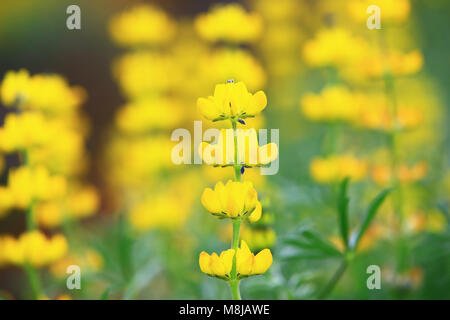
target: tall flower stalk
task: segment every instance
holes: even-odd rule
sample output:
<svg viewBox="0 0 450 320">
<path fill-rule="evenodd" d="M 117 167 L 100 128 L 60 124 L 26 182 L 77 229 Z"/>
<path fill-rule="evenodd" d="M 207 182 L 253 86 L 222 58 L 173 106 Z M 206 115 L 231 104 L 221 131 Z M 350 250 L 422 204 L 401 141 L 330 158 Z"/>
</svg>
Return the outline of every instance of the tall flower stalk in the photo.
<svg viewBox="0 0 450 320">
<path fill-rule="evenodd" d="M 259 220 L 262 213 L 262 207 L 252 183 L 242 179 L 245 168 L 258 167 L 265 165 L 277 158 L 278 150 L 276 144 L 271 143 L 262 147 L 258 146 L 255 131 L 237 129 L 237 122 L 245 124 L 244 118 L 253 117 L 262 111 L 267 103 L 265 94 L 261 91 L 253 95 L 247 91 L 246 86 L 241 82 L 236 83 L 231 80 L 224 84 L 218 84 L 212 97 L 198 99 L 198 107 L 201 114 L 206 118 L 213 121 L 230 121 L 233 135 L 232 157 L 226 139 L 230 135 L 221 132 L 217 145 L 201 144 L 199 150 L 202 160 L 208 159 L 214 166 L 233 167 L 235 178 L 234 182 L 230 180 L 225 184 L 218 182 L 214 189 L 206 188 L 202 196 L 202 204 L 210 213 L 220 218 L 226 218 L 231 220 L 233 229 L 232 234 L 231 249 L 224 251 L 218 256 L 215 252 L 211 255 L 203 251 L 200 255 L 199 262 L 201 270 L 210 276 L 227 281 L 230 286 L 232 298 L 237 301 L 241 299 L 239 287 L 240 280 L 247 277 L 264 273 L 272 263 L 272 255 L 269 249 L 265 249 L 255 255 L 250 251 L 245 241 L 241 240 L 241 246 L 239 246 L 241 224 L 246 220 L 251 223 Z M 227 146 L 227 150 L 223 154 L 223 146 Z M 254 159 L 253 163 L 250 159 Z"/>
</svg>

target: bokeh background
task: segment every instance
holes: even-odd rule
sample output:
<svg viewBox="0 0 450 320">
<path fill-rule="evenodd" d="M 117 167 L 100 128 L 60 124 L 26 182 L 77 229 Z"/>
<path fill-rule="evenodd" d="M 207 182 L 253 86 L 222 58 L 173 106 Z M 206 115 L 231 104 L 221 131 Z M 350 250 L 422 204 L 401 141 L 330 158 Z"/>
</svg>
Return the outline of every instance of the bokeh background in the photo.
<svg viewBox="0 0 450 320">
<path fill-rule="evenodd" d="M 63 233 L 68 245 L 59 258 L 33 267 L 32 275 L 19 263 L 0 263 L 0 297 L 7 299 L 35 298 L 108 299 L 229 299 L 227 284 L 202 274 L 198 266 L 198 253 L 226 250 L 232 233 L 225 221 L 213 219 L 200 204 L 201 190 L 232 177 L 232 169 L 192 165 L 174 166 L 170 160 L 170 134 L 174 128 L 191 128 L 194 120 L 202 120 L 196 108 L 196 98 L 211 95 L 215 85 L 232 78 L 246 83 L 249 91 L 265 90 L 269 103 L 262 116 L 248 121 L 248 127 L 280 129 L 280 170 L 275 176 L 260 176 L 255 168 L 244 173 L 254 182 L 263 205 L 263 218 L 255 225 L 243 227 L 242 235 L 254 251 L 270 247 L 275 260 L 268 273 L 242 282 L 241 291 L 245 299 L 311 299 L 318 298 L 363 299 L 450 299 L 450 254 L 449 201 L 450 191 L 449 130 L 449 31 L 450 3 L 444 0 L 424 1 L 371 1 L 381 7 L 381 30 L 367 30 L 367 1 L 250 0 L 246 1 L 143 1 L 121 0 L 74 1 L 56 0 L 3 0 L 0 4 L 0 80 L 10 70 L 26 69 L 31 74 L 58 74 L 81 91 L 76 115 L 61 116 L 59 123 L 78 134 L 76 147 L 68 139 L 57 142 L 69 148 L 70 167 L 83 163 L 75 170 L 59 170 L 38 156 L 36 163 L 43 164 L 51 174 L 65 174 L 69 191 L 56 200 L 32 204 L 37 226 L 47 237 Z M 350 176 L 350 230 L 357 230 L 372 199 L 385 188 L 394 187 L 333 289 L 322 296 L 343 259 L 311 242 L 310 233 L 339 250 L 343 250 L 339 235 L 337 201 L 340 180 Z M 26 208 L 13 207 L 0 214 L 0 234 L 17 238 L 27 230 Z M 8 186 L 9 172 L 25 164 L 22 154 L 1 150 L 1 185 Z M 208 25 L 198 17 L 223 4 L 237 4 L 239 9 Z M 82 290 L 67 290 L 65 268 L 72 263 L 82 266 Z M 81 7 L 82 30 L 66 29 L 66 7 L 74 3 Z M 369 291 L 366 285 L 368 265 L 379 265 L 382 272 L 382 289 Z M 13 111 L 3 98 L 0 108 L 0 124 L 5 127 L 5 117 Z M 250 22 L 240 16 L 241 8 L 256 18 Z M 248 28 L 254 31 L 248 37 L 238 38 Z M 71 204 L 61 210 L 60 202 L 69 199 Z M 204 128 L 218 126 L 203 119 Z M 36 178 L 18 188 L 34 186 Z M 148 28 L 160 31 L 145 37 Z M 220 32 L 232 34 L 227 38 L 216 37 Z M 144 41 L 131 36 L 142 32 Z M 29 282 L 38 278 L 38 289 Z M 135 8 L 146 8 L 141 16 Z"/>
</svg>

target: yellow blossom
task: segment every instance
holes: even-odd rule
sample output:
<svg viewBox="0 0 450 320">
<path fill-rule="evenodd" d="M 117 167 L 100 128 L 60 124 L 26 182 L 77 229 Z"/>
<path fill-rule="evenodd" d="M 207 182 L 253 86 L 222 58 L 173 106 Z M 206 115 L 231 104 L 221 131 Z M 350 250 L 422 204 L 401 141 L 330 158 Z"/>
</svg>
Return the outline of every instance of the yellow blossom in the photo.
<svg viewBox="0 0 450 320">
<path fill-rule="evenodd" d="M 179 102 L 172 99 L 164 98 L 157 99 L 151 98 L 144 98 L 128 104 L 120 109 L 116 116 L 116 123 L 119 128 L 125 132 L 132 133 L 143 133 L 158 129 L 165 129 L 176 128 L 184 119 L 185 115 L 182 107 Z"/>
<path fill-rule="evenodd" d="M 220 256 L 215 253 L 209 254 L 203 251 L 200 255 L 199 260 L 199 264 L 202 271 L 203 272 L 211 276 L 217 277 L 226 280 L 230 280 L 230 274 L 232 269 L 234 256 L 236 256 L 236 263 L 237 279 L 241 279 L 249 276 L 263 274 L 271 265 L 273 261 L 272 255 L 269 249 L 265 249 L 261 251 L 255 256 L 249 249 L 246 243 L 242 239 L 240 248 L 238 248 L 235 255 L 235 250 L 231 249 L 222 252 Z"/>
<path fill-rule="evenodd" d="M 335 155 L 325 158 L 314 158 L 310 164 L 310 172 L 313 179 L 321 183 L 337 182 L 349 176 L 352 181 L 357 181 L 362 179 L 366 176 L 367 170 L 367 164 L 365 161 L 358 159 L 351 155 Z"/>
<path fill-rule="evenodd" d="M 42 267 L 52 263 L 62 258 L 67 251 L 68 246 L 65 237 L 62 235 L 55 235 L 49 238 L 39 231 L 31 231 L 23 234 L 18 238 L 16 239 L 10 236 L 4 236 L 0 238 L 0 261 L 6 264 L 17 264 L 15 265 L 29 264 L 36 267 Z"/>
<path fill-rule="evenodd" d="M 151 96 L 158 92 L 166 92 L 179 82 L 177 68 L 170 56 L 164 54 L 147 51 L 138 51 L 130 53 L 124 55 L 113 64 L 113 74 L 119 82 L 124 93 L 128 96 L 133 98 L 138 97 L 142 97 L 147 95 Z"/>
<path fill-rule="evenodd" d="M 250 222 L 256 222 L 261 216 L 261 205 L 257 197 L 257 193 L 251 182 L 234 182 L 230 180 L 225 185 L 221 182 L 218 182 L 215 186 L 214 190 L 210 188 L 206 188 L 203 193 L 201 200 L 203 205 L 210 213 L 219 217 L 227 217 L 231 218 L 248 217 Z"/>
<path fill-rule="evenodd" d="M 243 50 L 217 49 L 204 57 L 201 61 L 201 76 L 205 78 L 204 81 L 209 84 L 212 83 L 224 82 L 230 79 L 239 79 L 247 85 L 250 90 L 255 90 L 265 86 L 267 78 L 264 70 L 259 62 L 250 54 L 247 51 Z"/>
<path fill-rule="evenodd" d="M 111 34 L 114 41 L 121 46 L 136 46 L 147 45 L 164 44 L 173 39 L 176 30 L 176 26 L 173 20 L 163 11 L 151 5 L 137 5 L 128 10 L 113 17 L 110 22 L 109 27 L 110 34 Z"/>
<path fill-rule="evenodd" d="M 377 1 L 369 0 L 351 0 L 347 3 L 350 16 L 357 22 L 365 22 L 368 17 L 367 8 L 371 5 L 377 5 L 380 9 L 382 19 L 382 23 L 397 22 L 401 22 L 405 21 L 408 17 L 410 12 L 410 0 L 375 0 Z"/>
<path fill-rule="evenodd" d="M 245 118 L 254 116 L 261 112 L 267 105 L 267 98 L 263 91 L 259 91 L 254 94 L 249 93 L 244 82 L 238 82 L 230 81 L 224 84 L 217 84 L 215 88 L 214 95 L 207 98 L 198 98 L 197 105 L 200 112 L 206 119 L 215 121 L 228 119 L 229 118 Z"/>
<path fill-rule="evenodd" d="M 55 74 L 38 74 L 31 77 L 26 70 L 21 70 L 17 72 L 11 70 L 6 74 L 1 86 L 1 99 L 6 106 L 11 106 L 18 103 L 19 108 L 32 109 L 38 109 L 55 114 L 68 112 L 78 107 L 85 98 L 85 91 L 79 87 L 70 87 L 64 78 Z"/>
<path fill-rule="evenodd" d="M 195 26 L 197 31 L 201 37 L 208 41 L 224 41 L 234 43 L 250 42 L 258 38 L 262 30 L 262 18 L 256 13 L 247 13 L 241 5 L 237 4 L 228 4 L 214 7 L 209 13 L 201 14 L 195 19 Z"/>
<path fill-rule="evenodd" d="M 357 120 L 362 105 L 363 99 L 361 95 L 350 92 L 346 87 L 342 86 L 325 87 L 319 95 L 309 93 L 301 98 L 301 109 L 305 116 L 310 119 L 316 121 L 333 121 L 338 120 L 351 122 Z"/>
<path fill-rule="evenodd" d="M 423 63 L 423 58 L 422 53 L 418 50 L 414 50 L 408 53 L 404 53 L 397 51 L 391 51 L 387 53 L 379 52 L 372 52 L 356 60 L 353 66 L 349 67 L 349 70 L 345 70 L 344 73 L 354 77 L 373 78 L 379 78 L 387 74 L 391 74 L 395 76 L 405 76 L 414 74 L 421 70 Z"/>
<path fill-rule="evenodd" d="M 47 200 L 59 198 L 65 195 L 66 191 L 66 179 L 62 176 L 57 175 L 53 176 L 47 171 L 45 167 L 30 168 L 28 167 L 20 167 L 16 169 L 13 169 L 9 172 L 8 183 L 7 187 L 12 196 L 15 207 L 22 208 L 26 208 L 30 205 L 32 201 L 39 200 Z"/>
<path fill-rule="evenodd" d="M 314 39 L 307 41 L 303 49 L 303 55 L 307 63 L 313 66 L 339 66 L 354 62 L 358 58 L 365 55 L 367 51 L 367 46 L 363 39 L 355 37 L 353 37 L 347 30 L 340 28 L 321 29 Z"/>
</svg>

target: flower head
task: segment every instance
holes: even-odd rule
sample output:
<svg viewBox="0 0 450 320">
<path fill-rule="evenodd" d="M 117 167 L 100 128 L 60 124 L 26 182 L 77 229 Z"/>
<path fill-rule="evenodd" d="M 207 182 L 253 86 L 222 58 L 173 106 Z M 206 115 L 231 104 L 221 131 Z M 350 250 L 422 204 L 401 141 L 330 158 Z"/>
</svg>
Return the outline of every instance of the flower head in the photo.
<svg viewBox="0 0 450 320">
<path fill-rule="evenodd" d="M 109 30 L 115 42 L 120 45 L 125 46 L 134 46 L 145 45 L 162 44 L 171 40 L 174 36 L 176 27 L 174 21 L 163 11 L 155 7 L 148 5 L 140 5 L 132 8 L 128 11 L 121 13 L 113 18 L 109 25 Z"/>
<path fill-rule="evenodd" d="M 234 219 L 241 217 L 248 217 L 250 222 L 255 222 L 261 217 L 262 207 L 257 197 L 257 193 L 251 182 L 234 182 L 230 180 L 225 185 L 221 182 L 218 182 L 215 186 L 214 190 L 210 188 L 205 189 L 202 195 L 201 201 L 206 210 L 219 217 L 226 217 Z"/>
<path fill-rule="evenodd" d="M 236 254 L 235 255 L 235 250 L 231 249 L 221 252 L 220 256 L 215 253 L 209 254 L 203 251 L 200 255 L 199 260 L 199 264 L 202 271 L 203 272 L 211 276 L 217 277 L 225 280 L 229 280 L 231 271 L 233 266 L 233 259 L 236 255 L 236 275 L 237 279 L 245 278 L 254 275 L 262 274 L 268 270 L 273 261 L 272 255 L 269 249 L 265 249 L 261 251 L 255 256 L 248 247 L 245 241 L 241 240 L 241 247 L 237 249 Z"/>
<path fill-rule="evenodd" d="M 17 265 L 28 263 L 36 267 L 41 267 L 52 263 L 62 258 L 67 251 L 68 245 L 65 237 L 61 235 L 55 235 L 48 239 L 44 234 L 39 231 L 32 231 L 23 234 L 17 239 L 10 236 L 4 236 L 0 238 L 0 263 L 9 264 L 19 264 Z"/>
<path fill-rule="evenodd" d="M 232 118 L 241 118 L 241 119 L 254 116 L 261 112 L 267 105 L 267 98 L 263 91 L 259 91 L 254 94 L 249 93 L 244 83 L 240 82 L 228 81 L 227 83 L 216 85 L 214 95 L 207 98 L 198 98 L 197 105 L 200 112 L 207 120 L 217 121 Z"/>
<path fill-rule="evenodd" d="M 218 6 L 214 8 L 208 13 L 199 15 L 195 21 L 195 27 L 200 36 L 206 40 L 213 42 L 216 41 L 224 41 L 232 43 L 240 43 L 253 41 L 261 34 L 262 28 L 262 19 L 257 13 L 247 13 L 242 6 L 235 4 L 230 4 L 228 5 Z"/>
</svg>

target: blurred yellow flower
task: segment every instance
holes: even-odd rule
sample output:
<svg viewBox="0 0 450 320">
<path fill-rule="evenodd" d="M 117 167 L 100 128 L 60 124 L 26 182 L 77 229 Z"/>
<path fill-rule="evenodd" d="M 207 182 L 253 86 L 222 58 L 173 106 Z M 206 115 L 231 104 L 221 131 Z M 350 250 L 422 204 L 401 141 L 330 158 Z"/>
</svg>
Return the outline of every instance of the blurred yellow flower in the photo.
<svg viewBox="0 0 450 320">
<path fill-rule="evenodd" d="M 257 193 L 251 182 L 234 182 L 230 179 L 225 185 L 221 182 L 218 182 L 215 186 L 214 190 L 210 188 L 206 188 L 203 192 L 201 201 L 206 210 L 219 217 L 238 218 L 245 217 L 251 222 L 255 222 L 259 220 L 262 212 L 262 208 L 258 198 Z"/>
<path fill-rule="evenodd" d="M 348 176 L 353 181 L 358 181 L 364 179 L 367 173 L 368 167 L 367 163 L 364 160 L 356 158 L 353 156 L 348 154 L 346 155 L 333 155 L 326 158 L 314 158 L 310 164 L 310 173 L 313 179 L 320 183 L 338 182 Z"/>
<path fill-rule="evenodd" d="M 383 226 L 379 224 L 372 224 L 367 230 L 364 234 L 359 243 L 357 248 L 358 252 L 361 252 L 369 250 L 375 246 L 377 242 L 388 234 L 388 229 Z M 340 237 L 330 237 L 330 240 L 337 249 L 343 252 L 345 251 L 345 245 Z"/>
<path fill-rule="evenodd" d="M 78 265 L 85 272 L 97 272 L 102 270 L 104 266 L 104 260 L 100 253 L 95 250 L 91 248 L 83 248 L 82 250 L 76 253 L 70 252 L 63 257 L 57 261 L 51 264 L 50 269 L 52 275 L 58 278 L 63 278 L 67 276 L 67 268 L 71 265 Z"/>
<path fill-rule="evenodd" d="M 176 128 L 184 120 L 185 116 L 184 110 L 179 102 L 173 99 L 165 98 L 144 98 L 127 104 L 120 109 L 116 115 L 116 123 L 119 128 L 125 132 L 134 134 L 145 133 L 157 129 L 165 129 Z"/>
<path fill-rule="evenodd" d="M 6 115 L 3 127 L 0 127 L 0 149 L 5 152 L 22 151 L 37 146 L 43 145 L 51 139 L 52 132 L 49 127 L 47 122 L 41 113 L 33 112 L 25 112 L 21 114 L 10 113 Z"/>
<path fill-rule="evenodd" d="M 358 124 L 363 127 L 370 129 L 387 131 L 398 130 L 407 130 L 418 127 L 419 125 L 423 123 L 423 113 L 421 109 L 412 106 L 398 105 L 395 111 L 395 115 L 384 99 L 377 99 L 376 97 L 372 97 L 373 100 L 366 99 L 367 102 L 364 108 L 359 108 L 359 117 Z"/>
<path fill-rule="evenodd" d="M 361 94 L 349 92 L 351 91 L 343 86 L 331 86 L 323 89 L 320 94 L 308 93 L 302 97 L 300 103 L 303 114 L 309 119 L 315 121 L 347 121 L 351 122 L 357 120 L 361 109 L 363 105 L 364 99 Z"/>
<path fill-rule="evenodd" d="M 29 207 L 32 202 L 37 200 L 46 201 L 59 198 L 66 194 L 66 180 L 63 176 L 55 175 L 51 175 L 45 167 L 40 166 L 36 168 L 22 167 L 10 170 L 8 178 L 8 190 L 11 194 L 13 201 L 15 207 L 24 209 Z"/>
<path fill-rule="evenodd" d="M 0 238 L 0 263 L 20 265 L 27 264 L 37 267 L 42 267 L 52 263 L 62 258 L 66 254 L 68 247 L 66 239 L 63 235 L 55 235 L 49 238 L 39 231 L 32 231 L 24 233 L 17 239 L 10 236 L 4 236 Z"/>
<path fill-rule="evenodd" d="M 223 41 L 233 43 L 251 42 L 258 38 L 262 31 L 262 18 L 256 13 L 247 13 L 241 5 L 234 3 L 235 4 L 219 5 L 211 9 L 209 13 L 201 14 L 195 19 L 195 26 L 197 31 L 202 38 L 208 41 Z"/>
<path fill-rule="evenodd" d="M 366 11 L 370 5 L 375 5 L 379 7 L 381 15 L 382 23 L 399 22 L 403 22 L 409 17 L 410 9 L 410 0 L 394 0 L 396 1 L 388 0 L 351 0 L 347 3 L 350 16 L 357 22 L 362 22 L 366 21 L 369 15 Z"/>
<path fill-rule="evenodd" d="M 169 90 L 180 81 L 176 65 L 169 55 L 150 51 L 136 51 L 124 55 L 113 63 L 113 74 L 118 81 L 125 95 L 132 98 L 148 96 L 154 96 L 158 93 L 164 92 Z"/>
<path fill-rule="evenodd" d="M 229 79 L 238 79 L 247 85 L 250 90 L 256 90 L 265 86 L 266 82 L 266 75 L 260 63 L 248 52 L 243 50 L 217 49 L 204 57 L 200 62 L 200 68 L 201 76 L 205 78 L 205 83 L 218 83 L 227 81 Z"/>
<path fill-rule="evenodd" d="M 225 84 L 217 84 L 215 88 L 214 95 L 207 98 L 199 98 L 197 101 L 197 105 L 201 114 L 208 120 L 217 121 L 232 118 L 245 118 L 254 116 L 261 112 L 267 105 L 267 98 L 263 91 L 259 91 L 254 94 L 249 93 L 244 82 L 238 82 L 230 81 Z"/>
<path fill-rule="evenodd" d="M 163 11 L 151 5 L 136 5 L 128 10 L 117 15 L 112 18 L 109 24 L 109 30 L 114 42 L 122 46 L 162 45 L 173 39 L 176 31 L 176 26 L 174 21 Z"/>
<path fill-rule="evenodd" d="M 428 170 L 428 166 L 426 162 L 419 162 L 414 165 L 410 166 L 407 164 L 399 164 L 395 170 L 396 174 L 395 178 L 402 183 L 410 183 L 418 181 L 424 178 Z M 377 164 L 372 167 L 371 172 L 372 179 L 379 184 L 387 184 L 393 179 L 392 174 L 391 165 L 383 165 Z"/>
<path fill-rule="evenodd" d="M 1 84 L 1 89 L 0 93 L 2 102 L 6 106 L 11 106 L 15 105 L 21 108 L 30 109 L 39 109 L 54 114 L 62 113 L 71 111 L 80 105 L 85 98 L 86 92 L 79 87 L 70 87 L 64 78 L 55 74 L 39 74 L 32 76 L 25 70 L 22 69 L 17 72 L 13 71 L 7 72 L 4 79 Z"/>
<path fill-rule="evenodd" d="M 353 37 L 347 30 L 336 27 L 335 28 L 323 29 L 319 31 L 315 38 L 306 42 L 303 48 L 303 55 L 305 60 L 309 65 L 317 67 L 324 66 L 339 66 L 351 63 L 362 56 L 365 56 L 368 49 L 366 44 L 362 38 Z"/>
<path fill-rule="evenodd" d="M 351 70 L 344 70 L 344 74 L 348 74 L 352 76 L 367 78 L 378 78 L 383 76 L 386 74 L 391 74 L 395 76 L 403 76 L 415 74 L 421 70 L 423 65 L 423 54 L 418 50 L 414 50 L 408 53 L 404 53 L 397 51 L 391 51 L 387 53 L 378 52 L 373 50 L 369 53 L 354 61 L 354 65 L 348 68 Z"/>
<path fill-rule="evenodd" d="M 49 228 L 53 228 L 62 224 L 65 220 L 86 218 L 94 214 L 98 208 L 99 204 L 99 197 L 96 189 L 91 186 L 81 187 L 70 188 L 65 198 L 43 202 L 36 204 L 35 213 L 37 222 L 42 226 Z"/>
<path fill-rule="evenodd" d="M 209 254 L 203 251 L 200 255 L 199 260 L 199 264 L 202 271 L 203 272 L 211 276 L 220 278 L 226 280 L 230 280 L 230 275 L 233 264 L 233 259 L 236 255 L 236 263 L 237 279 L 241 279 L 249 276 L 262 274 L 268 270 L 273 261 L 272 255 L 269 249 L 265 249 L 261 251 L 255 256 L 249 249 L 246 243 L 242 239 L 240 248 L 238 248 L 235 255 L 235 250 L 231 249 L 222 252 L 220 256 L 215 253 Z"/>
</svg>

